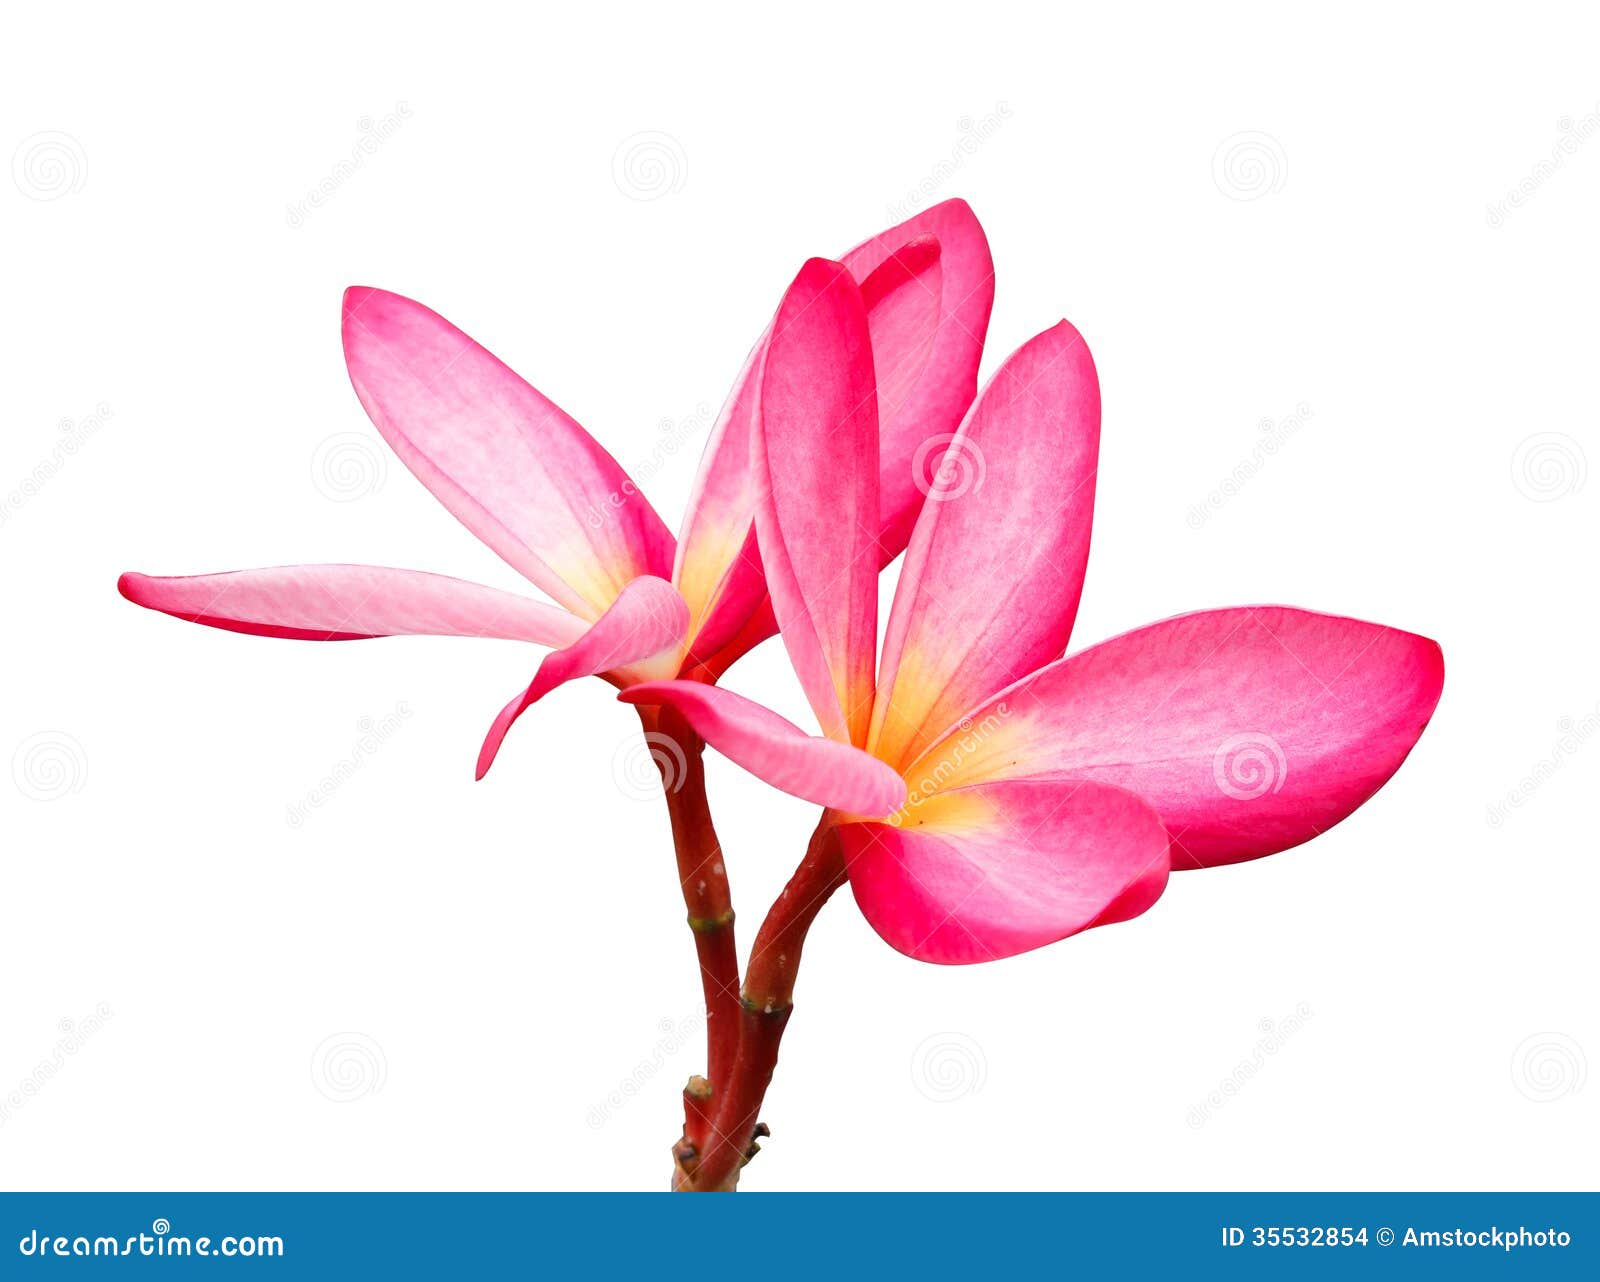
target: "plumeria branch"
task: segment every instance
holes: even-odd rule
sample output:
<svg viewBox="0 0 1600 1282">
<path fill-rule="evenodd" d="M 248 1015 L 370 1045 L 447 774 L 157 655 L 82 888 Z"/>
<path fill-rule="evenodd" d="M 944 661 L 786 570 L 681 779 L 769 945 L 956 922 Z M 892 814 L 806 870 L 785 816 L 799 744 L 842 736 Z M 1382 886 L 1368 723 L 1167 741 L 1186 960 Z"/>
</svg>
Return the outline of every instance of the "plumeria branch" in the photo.
<svg viewBox="0 0 1600 1282">
<path fill-rule="evenodd" d="M 727 1082 L 737 1048 L 740 980 L 730 888 L 723 855 L 707 802 L 703 759 L 704 741 L 673 710 L 640 707 L 640 718 L 648 741 L 662 747 L 651 755 L 660 773 L 672 828 L 679 880 L 698 959 L 707 1016 L 707 1087 L 713 1092 Z"/>
<path fill-rule="evenodd" d="M 743 1166 L 758 1150 L 757 1139 L 767 1133 L 758 1116 L 777 1061 L 780 1042 L 793 1010 L 793 992 L 805 937 L 822 906 L 848 879 L 832 816 L 826 813 L 810 841 L 802 862 L 772 906 L 755 939 L 740 1000 L 738 1050 L 728 1085 L 720 1092 L 711 1118 L 710 1137 L 686 1187 L 692 1191 L 731 1191 Z"/>
</svg>

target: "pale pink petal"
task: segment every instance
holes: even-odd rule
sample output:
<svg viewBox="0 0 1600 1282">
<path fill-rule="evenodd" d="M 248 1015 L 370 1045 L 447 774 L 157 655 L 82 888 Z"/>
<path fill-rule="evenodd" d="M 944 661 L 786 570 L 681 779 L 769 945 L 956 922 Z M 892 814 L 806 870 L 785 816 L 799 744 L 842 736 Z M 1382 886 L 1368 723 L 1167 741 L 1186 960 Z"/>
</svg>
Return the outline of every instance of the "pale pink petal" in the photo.
<svg viewBox="0 0 1600 1282">
<path fill-rule="evenodd" d="M 1154 810 L 1133 793 L 1085 780 L 999 782 L 944 792 L 902 810 L 892 823 L 850 823 L 839 828 L 853 893 L 867 920 L 893 948 L 920 960 L 950 965 L 996 960 L 1043 946 L 1088 928 L 1137 915 L 1152 904 L 1164 888 L 1168 871 L 1168 836 Z"/>
<path fill-rule="evenodd" d="M 1100 408 L 1097 376 L 1087 346 L 1074 328 L 1063 321 L 1014 353 L 980 394 L 948 449 L 910 543 L 886 632 L 871 744 L 875 753 L 896 766 L 909 762 L 964 711 L 992 692 L 1062 654 L 1075 616 L 1088 554 L 1097 461 Z"/>
<path fill-rule="evenodd" d="M 344 640 L 403 634 L 495 637 L 555 646 L 568 644 L 583 633 L 585 622 L 567 611 L 539 601 L 438 574 L 373 566 L 332 564 L 278 567 L 179 577 L 153 577 L 130 572 L 119 578 L 118 589 L 131 602 L 187 620 L 233 631 L 291 639 Z"/>
<path fill-rule="evenodd" d="M 871 717 L 879 557 L 877 424 L 872 355 L 861 291 L 849 273 L 837 263 L 812 258 L 800 271 L 781 305 L 763 361 L 758 390 L 757 447 L 752 460 L 762 489 L 756 515 L 759 543 L 775 614 L 796 672 L 826 735 L 841 742 L 864 746 Z"/>
<path fill-rule="evenodd" d="M 544 657 L 532 683 L 497 715 L 480 751 L 476 773 L 479 780 L 488 772 L 511 725 L 531 706 L 557 686 L 582 677 L 608 673 L 621 683 L 673 671 L 688 622 L 687 606 L 670 582 L 646 575 L 627 584 L 610 607 L 577 641 Z"/>
<path fill-rule="evenodd" d="M 955 431 L 975 393 L 979 366 L 994 295 L 994 267 L 982 227 L 964 200 L 952 199 L 934 206 L 857 246 L 841 259 L 870 295 L 868 280 L 895 257 L 906 258 L 906 245 L 931 236 L 939 244 L 939 314 L 935 339 L 918 366 L 907 353 L 921 352 L 921 338 L 896 334 L 879 320 L 877 299 L 868 297 L 880 389 L 880 431 L 882 548 L 887 562 L 904 549 L 926 492 L 930 466 L 938 462 L 937 442 Z"/>
<path fill-rule="evenodd" d="M 356 286 L 346 291 L 343 312 L 344 347 L 351 380 L 373 423 L 402 460 L 450 511 L 505 560 L 563 604 L 590 619 L 598 617 L 627 582 L 642 575 L 668 576 L 673 561 L 673 537 L 621 467 L 572 419 L 471 338 L 423 305 L 386 291 Z"/>
<path fill-rule="evenodd" d="M 914 790 L 938 779 L 944 787 L 995 779 L 1060 775 L 1091 778 L 1135 790 L 1155 807 L 1172 835 L 1174 869 L 1211 866 L 1264 856 L 1302 843 L 1348 816 L 1396 771 L 1427 724 L 1442 691 L 1443 661 L 1438 645 L 1427 638 L 1376 624 L 1277 606 L 1257 606 L 1188 614 L 1134 631 L 1050 665 L 978 706 L 906 772 Z"/>
<path fill-rule="evenodd" d="M 618 699 L 631 704 L 670 706 L 680 713 L 706 742 L 746 770 L 783 791 L 803 799 L 850 815 L 878 816 L 894 812 L 905 799 L 905 785 L 895 772 L 874 758 L 850 745 L 809 735 L 766 707 L 722 688 L 692 681 L 672 680 L 636 684 L 621 691 Z"/>
</svg>

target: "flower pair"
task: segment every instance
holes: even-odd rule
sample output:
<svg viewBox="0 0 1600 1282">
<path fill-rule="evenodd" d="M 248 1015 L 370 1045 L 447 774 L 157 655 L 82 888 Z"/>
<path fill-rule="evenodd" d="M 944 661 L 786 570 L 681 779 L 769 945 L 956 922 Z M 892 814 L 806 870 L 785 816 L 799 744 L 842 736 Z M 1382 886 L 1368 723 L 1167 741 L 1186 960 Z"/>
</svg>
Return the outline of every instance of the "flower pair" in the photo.
<svg viewBox="0 0 1600 1282">
<path fill-rule="evenodd" d="M 1443 686 L 1438 645 L 1393 628 L 1272 605 L 1182 615 L 1063 658 L 1080 598 L 1090 539 L 1101 415 L 1097 373 L 1080 333 L 1063 321 L 1012 354 L 973 401 L 994 282 L 985 236 L 964 202 L 949 201 L 865 242 L 836 262 L 808 261 L 744 365 L 714 428 L 677 540 L 619 465 L 577 423 L 460 330 L 417 303 L 376 289 L 348 290 L 342 319 L 347 365 L 360 400 L 393 450 L 456 517 L 557 604 L 418 571 L 347 565 L 303 566 L 168 579 L 125 574 L 120 588 L 134 602 L 212 626 L 282 637 L 337 641 L 403 633 L 506 637 L 553 647 L 531 682 L 495 718 L 478 759 L 481 777 L 515 718 L 552 688 L 582 675 L 603 675 L 630 704 L 673 708 L 705 741 L 771 784 L 829 808 L 825 822 L 867 920 L 897 949 L 930 962 L 971 962 L 1003 957 L 1145 911 L 1163 891 L 1169 871 L 1257 858 L 1301 843 L 1351 813 L 1395 771 L 1425 726 Z M 758 703 L 715 686 L 730 664 L 778 629 L 824 735 L 810 736 Z M 906 550 L 880 657 L 877 652 L 877 575 Z"/>
<path fill-rule="evenodd" d="M 877 658 L 877 573 L 883 558 L 875 340 L 864 296 L 847 266 L 812 259 L 789 289 L 760 362 L 754 437 L 758 546 L 782 639 L 826 738 L 814 739 L 765 708 L 727 690 L 677 679 L 634 683 L 619 698 L 674 707 L 714 747 L 773 785 L 824 806 L 860 909 L 887 942 L 917 959 L 954 964 L 1001 958 L 1144 912 L 1163 892 L 1169 871 L 1249 860 L 1302 843 L 1345 817 L 1392 775 L 1422 732 L 1442 691 L 1442 656 L 1434 641 L 1392 628 L 1274 605 L 1191 613 L 1134 631 L 1064 659 L 1088 561 L 1101 406 L 1095 367 L 1080 333 L 1062 321 L 1008 357 L 967 412 L 943 460 L 953 482 L 917 518 Z"/>
</svg>

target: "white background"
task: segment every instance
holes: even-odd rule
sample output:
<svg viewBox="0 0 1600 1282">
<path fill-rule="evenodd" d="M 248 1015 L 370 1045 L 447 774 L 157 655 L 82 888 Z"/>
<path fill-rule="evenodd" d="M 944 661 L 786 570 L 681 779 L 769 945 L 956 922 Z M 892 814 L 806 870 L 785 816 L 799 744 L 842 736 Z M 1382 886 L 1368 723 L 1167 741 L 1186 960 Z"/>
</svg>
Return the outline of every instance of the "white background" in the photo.
<svg viewBox="0 0 1600 1282">
<path fill-rule="evenodd" d="M 1064 314 L 1087 334 L 1103 377 L 1105 418 L 1095 542 L 1075 646 L 1193 607 L 1279 601 L 1374 619 L 1439 638 L 1449 671 L 1437 717 L 1394 782 L 1354 818 L 1302 850 L 1177 879 L 1148 916 L 995 966 L 928 968 L 889 951 L 841 895 L 814 930 L 750 1188 L 1593 1188 L 1600 1030 L 1594 993 L 1600 686 L 1595 660 L 1597 215 L 1600 211 L 1600 18 L 1591 6 L 1414 12 L 1347 6 L 1319 21 L 1268 6 L 1230 9 L 824 4 L 603 12 L 385 5 L 226 11 L 42 5 L 9 11 L 0 80 L 4 426 L 0 811 L 0 1179 L 7 1187 L 656 1188 L 665 1185 L 683 1078 L 702 1067 L 694 970 L 659 800 L 637 785 L 636 722 L 597 681 L 564 688 L 518 725 L 488 782 L 470 776 L 487 721 L 534 670 L 537 652 L 511 643 L 409 639 L 325 647 L 227 635 L 136 610 L 116 595 L 115 576 L 339 559 L 420 567 L 517 588 L 519 581 L 383 452 L 346 381 L 337 333 L 340 290 L 357 281 L 409 293 L 448 314 L 589 426 L 676 526 L 711 415 L 794 270 L 950 194 L 968 198 L 990 233 L 999 284 L 985 367 Z M 746 940 L 802 850 L 814 812 L 714 759 L 711 784 Z M 767 645 L 729 680 L 810 724 L 780 649 Z M 285 815 L 354 750 L 363 717 L 397 728 L 298 828 Z"/>
</svg>

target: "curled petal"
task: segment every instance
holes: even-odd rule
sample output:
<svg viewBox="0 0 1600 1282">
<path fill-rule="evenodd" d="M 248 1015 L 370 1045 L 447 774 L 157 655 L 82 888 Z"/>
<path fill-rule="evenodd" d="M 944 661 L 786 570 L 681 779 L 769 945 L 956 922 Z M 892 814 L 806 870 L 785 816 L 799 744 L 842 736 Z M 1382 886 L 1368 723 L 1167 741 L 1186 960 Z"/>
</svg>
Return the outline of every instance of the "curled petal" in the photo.
<svg viewBox="0 0 1600 1282">
<path fill-rule="evenodd" d="M 193 622 L 249 634 L 320 641 L 362 639 L 401 634 L 492 637 L 528 641 L 553 647 L 569 644 L 583 633 L 585 622 L 562 608 L 485 586 L 429 572 L 359 565 L 330 564 L 277 567 L 178 577 L 155 577 L 129 572 L 119 578 L 118 589 L 131 602 Z"/>
<path fill-rule="evenodd" d="M 618 696 L 623 703 L 668 706 L 679 712 L 708 744 L 751 773 L 793 796 L 852 815 L 877 816 L 894 812 L 906 798 L 905 782 L 882 762 L 847 744 L 809 735 L 766 707 L 722 688 L 692 681 L 671 680 L 642 683 L 625 688 Z"/>
<path fill-rule="evenodd" d="M 646 575 L 626 585 L 608 610 L 580 637 L 571 644 L 546 656 L 529 687 L 497 714 L 479 754 L 476 777 L 481 780 L 490 768 L 511 725 L 533 704 L 561 684 L 585 676 L 612 673 L 622 682 L 658 674 L 652 669 L 672 670 L 688 623 L 688 609 L 671 583 Z"/>
<path fill-rule="evenodd" d="M 873 322 L 873 342 L 880 386 L 881 540 L 886 563 L 903 550 L 926 494 L 925 469 L 916 466 L 927 442 L 954 433 L 976 392 L 978 370 L 994 296 L 994 267 L 983 229 L 965 200 L 951 199 L 934 206 L 857 246 L 840 259 L 863 284 Z M 880 285 L 896 280 L 893 259 L 910 260 L 907 247 L 931 237 L 939 246 L 939 293 L 936 331 L 924 357 L 921 323 L 906 330 L 880 321 L 880 302 L 869 279 L 878 274 Z M 901 293 L 901 307 L 909 300 Z"/>
<path fill-rule="evenodd" d="M 1043 668 L 982 704 L 906 771 L 914 789 L 935 778 L 947 787 L 1005 778 L 1068 776 L 1094 779 L 1136 791 L 1159 812 L 1173 839 L 1172 865 L 1179 870 L 1253 859 L 1298 845 L 1343 819 L 1369 798 L 1398 769 L 1432 715 L 1443 688 L 1443 660 L 1438 644 L 1422 636 L 1367 622 L 1274 605 L 1192 613 L 1130 632 Z"/>
<path fill-rule="evenodd" d="M 947 965 L 998 960 L 1048 944 L 1094 926 L 1124 920 L 1147 909 L 1160 896 L 1168 874 L 1168 837 L 1154 809 L 1130 792 L 1083 779 L 992 783 L 940 793 L 905 808 L 888 823 L 849 823 L 839 829 L 853 892 L 867 920 L 892 947 L 916 959 Z"/>
<path fill-rule="evenodd" d="M 419 303 L 383 290 L 355 286 L 345 292 L 343 315 L 344 348 L 351 381 L 371 420 L 404 463 L 457 518 L 506 561 L 564 605 L 587 618 L 597 618 L 629 581 L 644 574 L 668 576 L 673 560 L 673 537 L 621 467 L 582 427 L 461 330 Z"/>
<path fill-rule="evenodd" d="M 993 296 L 993 265 L 982 229 L 966 202 L 950 199 L 854 247 L 841 260 L 863 289 L 879 383 L 881 524 L 880 555 L 885 565 L 903 550 L 923 498 L 913 465 L 925 441 L 952 433 L 972 399 Z M 747 464 L 753 416 L 755 375 L 769 335 L 764 334 L 747 360 L 711 434 L 681 532 L 674 577 L 691 606 L 694 656 L 722 670 L 776 630 L 769 618 L 747 627 L 766 594 L 752 529 L 757 495 Z"/>
</svg>

